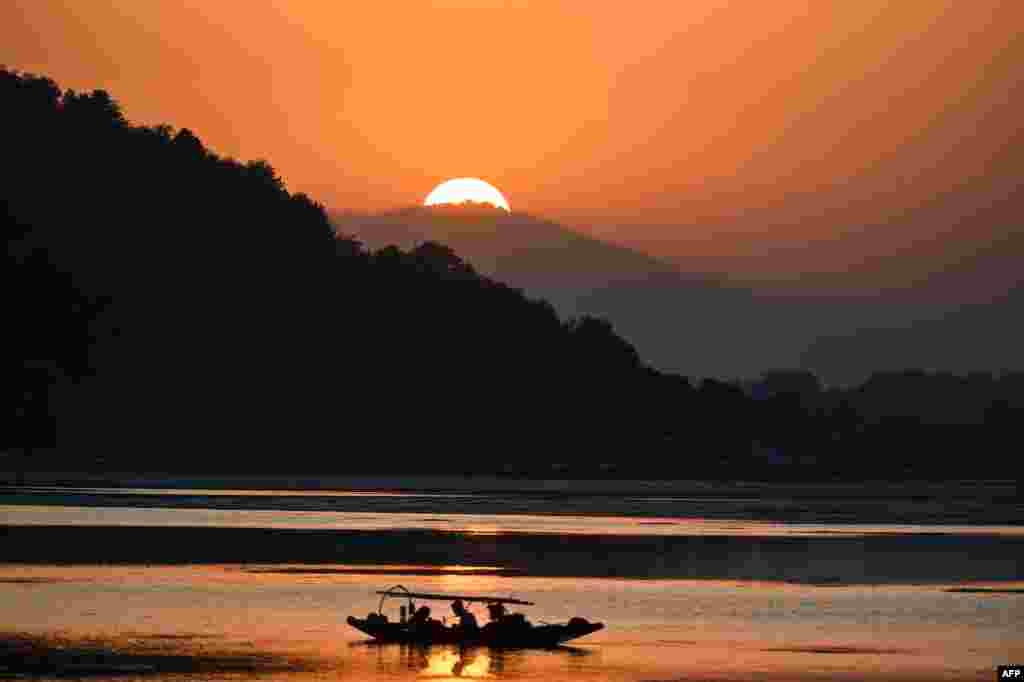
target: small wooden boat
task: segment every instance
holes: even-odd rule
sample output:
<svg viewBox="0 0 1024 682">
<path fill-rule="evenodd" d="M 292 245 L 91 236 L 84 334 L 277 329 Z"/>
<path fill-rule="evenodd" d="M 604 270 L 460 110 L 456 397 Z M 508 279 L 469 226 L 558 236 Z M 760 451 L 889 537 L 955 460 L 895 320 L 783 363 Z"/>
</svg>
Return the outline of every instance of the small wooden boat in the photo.
<svg viewBox="0 0 1024 682">
<path fill-rule="evenodd" d="M 532 625 L 520 614 L 507 615 L 474 629 L 465 629 L 458 625 L 449 627 L 434 619 L 425 620 L 407 619 L 406 614 L 416 613 L 415 599 L 487 604 L 489 608 L 507 604 L 533 606 L 531 602 L 503 597 L 454 595 L 411 592 L 400 584 L 387 590 L 375 592 L 382 595 L 377 612 L 371 612 L 364 619 L 348 616 L 348 624 L 378 641 L 414 644 L 446 644 L 479 645 L 501 648 L 550 648 L 603 629 L 603 624 L 576 617 L 565 623 Z M 408 610 L 402 605 L 399 621 L 391 621 L 383 612 L 384 602 L 390 597 L 408 599 Z"/>
</svg>

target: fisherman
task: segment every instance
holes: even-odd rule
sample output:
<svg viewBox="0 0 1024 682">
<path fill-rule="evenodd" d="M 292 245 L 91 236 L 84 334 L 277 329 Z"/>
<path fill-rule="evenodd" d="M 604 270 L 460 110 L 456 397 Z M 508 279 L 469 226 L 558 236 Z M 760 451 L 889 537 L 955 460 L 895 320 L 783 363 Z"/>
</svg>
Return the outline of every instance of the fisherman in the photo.
<svg viewBox="0 0 1024 682">
<path fill-rule="evenodd" d="M 489 622 L 484 625 L 481 629 L 481 634 L 487 637 L 492 637 L 503 628 L 503 621 L 505 618 L 506 609 L 501 602 L 487 604 L 487 608 L 489 615 Z"/>
<path fill-rule="evenodd" d="M 418 608 L 411 617 L 409 621 L 409 627 L 415 627 L 427 624 L 430 618 L 431 609 L 425 605 Z"/>
<path fill-rule="evenodd" d="M 527 629 L 533 626 L 522 613 L 508 613 L 503 603 L 490 603 L 487 608 L 490 616 L 490 621 L 485 628 L 492 624 L 504 628 Z"/>
<path fill-rule="evenodd" d="M 506 611 L 504 604 L 499 602 L 488 604 L 487 609 L 489 613 L 490 621 L 496 623 L 500 622 L 505 617 Z"/>
<path fill-rule="evenodd" d="M 479 631 L 479 626 L 476 618 L 473 613 L 466 609 L 461 599 L 456 599 L 451 606 L 453 613 L 460 619 L 459 624 L 463 631 L 474 634 Z"/>
</svg>

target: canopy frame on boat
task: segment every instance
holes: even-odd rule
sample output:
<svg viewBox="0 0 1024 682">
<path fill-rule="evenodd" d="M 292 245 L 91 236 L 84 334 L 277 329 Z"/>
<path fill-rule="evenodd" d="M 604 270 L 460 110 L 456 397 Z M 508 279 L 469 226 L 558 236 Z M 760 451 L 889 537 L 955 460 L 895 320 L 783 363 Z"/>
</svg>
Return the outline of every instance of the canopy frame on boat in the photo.
<svg viewBox="0 0 1024 682">
<path fill-rule="evenodd" d="M 413 599 L 449 601 L 453 602 L 459 600 L 466 603 L 509 604 L 533 606 L 533 602 L 511 598 L 486 596 L 448 595 L 450 594 L 412 592 L 402 585 L 396 585 L 386 590 L 376 591 L 376 594 L 382 595 L 378 609 L 378 613 L 382 613 L 384 601 L 390 597 L 405 598 L 409 599 L 410 611 L 415 608 Z"/>
</svg>

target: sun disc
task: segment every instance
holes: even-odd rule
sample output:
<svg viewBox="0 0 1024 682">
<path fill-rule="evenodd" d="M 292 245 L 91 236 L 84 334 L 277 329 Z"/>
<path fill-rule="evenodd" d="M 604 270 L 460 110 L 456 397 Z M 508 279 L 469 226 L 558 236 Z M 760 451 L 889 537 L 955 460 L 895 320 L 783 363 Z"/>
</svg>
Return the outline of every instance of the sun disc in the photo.
<svg viewBox="0 0 1024 682">
<path fill-rule="evenodd" d="M 455 178 L 441 183 L 430 192 L 424 201 L 424 206 L 430 206 L 444 204 L 460 204 L 469 202 L 490 204 L 495 207 L 510 212 L 509 204 L 499 190 L 485 181 L 475 178 Z"/>
</svg>

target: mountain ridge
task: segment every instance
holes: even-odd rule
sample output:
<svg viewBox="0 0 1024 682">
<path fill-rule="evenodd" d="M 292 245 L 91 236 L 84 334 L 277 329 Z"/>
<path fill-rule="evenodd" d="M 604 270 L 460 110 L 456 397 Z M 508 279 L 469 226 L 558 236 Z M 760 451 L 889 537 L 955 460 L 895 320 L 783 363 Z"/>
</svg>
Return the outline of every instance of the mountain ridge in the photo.
<svg viewBox="0 0 1024 682">
<path fill-rule="evenodd" d="M 644 253 L 581 233 L 552 220 L 524 213 L 452 208 L 438 212 L 434 207 L 412 207 L 377 213 L 328 212 L 339 233 L 353 235 L 373 249 L 392 245 L 408 248 L 430 240 L 448 245 L 483 274 L 523 290 L 529 296 L 549 300 L 564 318 L 591 315 L 608 319 L 619 333 L 638 349 L 644 359 L 662 370 L 693 376 L 713 376 L 725 379 L 754 377 L 767 368 L 796 366 L 802 350 L 765 337 L 756 353 L 745 347 L 752 328 L 762 324 L 763 311 L 752 290 L 730 285 L 710 275 L 686 273 L 677 266 Z"/>
</svg>

